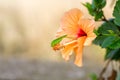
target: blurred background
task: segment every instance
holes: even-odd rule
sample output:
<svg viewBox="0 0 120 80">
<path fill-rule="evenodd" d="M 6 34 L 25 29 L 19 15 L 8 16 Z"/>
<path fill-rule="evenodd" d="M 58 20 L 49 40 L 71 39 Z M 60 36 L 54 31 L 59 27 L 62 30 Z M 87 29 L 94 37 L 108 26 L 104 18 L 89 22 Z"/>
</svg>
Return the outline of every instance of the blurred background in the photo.
<svg viewBox="0 0 120 80">
<path fill-rule="evenodd" d="M 53 51 L 50 45 L 50 42 L 55 38 L 55 34 L 57 30 L 59 27 L 60 20 L 63 14 L 67 11 L 72 8 L 78 8 L 82 10 L 85 15 L 85 17 L 92 18 L 89 14 L 87 10 L 81 3 L 90 2 L 92 1 L 90 0 L 0 0 L 0 80 L 89 80 L 89 74 L 91 73 L 95 73 L 99 74 L 99 73 L 104 65 L 103 64 L 104 58 L 103 58 L 105 50 L 100 48 L 100 47 L 93 45 L 84 48 L 84 52 L 83 57 L 84 58 L 83 63 L 84 67 L 78 67 L 72 63 L 75 60 L 71 59 L 68 63 L 63 60 L 59 51 L 57 52 Z M 113 0 L 106 0 L 108 1 L 107 5 L 104 9 L 105 13 L 104 13 L 107 18 L 108 18 L 112 17 L 113 3 L 110 2 Z M 96 25 L 100 25 L 100 21 L 99 23 L 96 23 Z"/>
</svg>

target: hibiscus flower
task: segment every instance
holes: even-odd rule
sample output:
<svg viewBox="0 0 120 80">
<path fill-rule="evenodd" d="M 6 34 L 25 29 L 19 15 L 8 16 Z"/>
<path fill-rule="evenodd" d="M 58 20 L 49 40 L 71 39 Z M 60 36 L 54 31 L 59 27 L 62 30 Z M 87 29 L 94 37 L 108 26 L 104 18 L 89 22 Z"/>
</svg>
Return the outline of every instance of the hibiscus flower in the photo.
<svg viewBox="0 0 120 80">
<path fill-rule="evenodd" d="M 62 18 L 61 21 L 59 30 L 57 32 L 56 36 L 58 37 L 65 36 L 61 38 L 64 38 L 59 42 L 61 43 L 59 43 L 54 46 L 53 47 L 54 50 L 61 50 L 62 56 L 65 60 L 69 60 L 70 54 L 71 56 L 74 51 L 75 55 L 75 64 L 78 66 L 82 66 L 82 59 L 83 47 L 86 46 L 90 45 L 95 38 L 96 36 L 93 31 L 95 27 L 95 23 L 94 20 L 86 19 L 83 17 L 83 13 L 81 12 L 82 11 L 76 8 L 75 8 L 73 9 L 72 9 L 65 13 Z"/>
</svg>

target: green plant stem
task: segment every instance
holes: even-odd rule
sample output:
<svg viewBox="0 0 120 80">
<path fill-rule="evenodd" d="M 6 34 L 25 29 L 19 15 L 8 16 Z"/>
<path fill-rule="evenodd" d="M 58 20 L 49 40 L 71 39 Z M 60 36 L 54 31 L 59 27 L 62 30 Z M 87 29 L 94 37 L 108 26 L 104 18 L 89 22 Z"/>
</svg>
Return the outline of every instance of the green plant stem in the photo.
<svg viewBox="0 0 120 80">
<path fill-rule="evenodd" d="M 97 21 L 104 21 L 109 22 L 103 13 L 103 19 Z M 104 12 L 103 9 L 102 11 Z"/>
</svg>

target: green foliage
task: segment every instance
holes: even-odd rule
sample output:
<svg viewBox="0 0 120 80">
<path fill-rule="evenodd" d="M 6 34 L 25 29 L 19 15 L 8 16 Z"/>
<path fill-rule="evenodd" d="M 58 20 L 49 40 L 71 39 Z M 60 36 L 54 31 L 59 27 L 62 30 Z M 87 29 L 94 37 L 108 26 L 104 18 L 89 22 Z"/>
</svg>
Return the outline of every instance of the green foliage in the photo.
<svg viewBox="0 0 120 80">
<path fill-rule="evenodd" d="M 120 59 L 119 54 L 120 56 L 120 0 L 117 0 L 117 1 L 114 8 L 113 15 L 115 18 L 110 20 L 106 20 L 102 10 L 105 6 L 106 4 L 106 0 L 92 0 L 92 3 L 91 4 L 87 2 L 88 3 L 83 4 L 88 10 L 90 15 L 93 16 L 94 16 L 95 21 L 101 20 L 106 21 L 97 29 L 99 30 L 94 30 L 94 32 L 97 36 L 95 40 L 92 42 L 95 44 L 101 46 L 101 47 L 106 49 L 106 54 L 105 59 L 109 59 L 116 60 Z"/>
<path fill-rule="evenodd" d="M 118 41 L 119 40 L 115 40 L 119 38 L 119 33 L 118 35 L 119 31 L 119 28 L 114 24 L 113 20 L 109 20 L 111 21 L 105 22 L 98 28 L 99 29 L 94 31 L 97 36 L 95 40 L 94 39 L 93 43 L 100 46 L 104 48 L 111 47 L 112 46 L 113 48 L 113 45 L 116 47 L 118 47 L 118 45 L 114 45 L 114 43 L 117 43 Z"/>
<path fill-rule="evenodd" d="M 91 4 L 87 2 L 86 4 L 82 4 L 88 9 L 90 15 L 94 16 L 94 12 L 92 8 L 92 5 Z"/>
<path fill-rule="evenodd" d="M 117 38 L 110 46 L 109 48 L 114 49 L 116 49 L 120 48 L 120 38 Z"/>
<path fill-rule="evenodd" d="M 103 48 L 109 47 L 112 43 L 113 41 L 114 43 L 115 37 L 116 36 L 107 36 L 109 37 L 105 36 L 107 37 L 103 40 L 103 42 L 101 46 Z"/>
<path fill-rule="evenodd" d="M 64 35 L 56 39 L 51 42 L 51 46 L 53 47 L 61 42 L 63 38 L 64 38 L 68 35 Z"/>
<path fill-rule="evenodd" d="M 92 42 L 95 44 L 101 46 L 103 42 L 106 37 L 107 36 L 97 36 L 95 40 Z"/>
<path fill-rule="evenodd" d="M 95 44 L 100 46 L 101 47 L 106 49 L 105 60 L 109 60 L 107 59 L 112 60 L 119 61 L 120 59 L 120 0 L 116 0 L 116 2 L 113 13 L 114 18 L 110 20 L 107 20 L 104 15 L 103 12 L 103 8 L 104 8 L 106 4 L 106 0 L 92 0 L 92 3 L 91 4 L 89 3 L 82 4 L 88 9 L 89 14 L 94 17 L 95 22 L 96 21 L 101 20 L 99 21 L 103 21 L 105 22 L 101 24 L 97 30 L 94 30 L 94 32 L 96 35 L 97 36 L 93 42 Z M 107 78 L 113 80 L 113 78 L 116 78 L 116 80 L 120 80 L 120 71 L 118 74 L 117 72 L 113 70 L 112 75 Z M 98 80 L 96 74 L 92 74 L 90 75 L 91 79 L 92 80 Z M 116 76 L 117 73 L 117 78 Z"/>
<path fill-rule="evenodd" d="M 120 25 L 120 0 L 118 0 L 116 3 L 115 7 L 114 8 L 113 15 L 115 18 L 114 23 L 115 21 L 115 25 L 116 23 L 119 27 Z"/>
<path fill-rule="evenodd" d="M 95 40 L 92 42 L 95 44 L 101 46 L 101 47 L 106 49 L 106 52 L 105 59 L 118 60 L 120 59 L 120 55 L 119 57 L 120 53 L 120 34 L 119 27 L 114 23 L 114 19 L 110 20 L 106 22 L 105 22 L 98 28 L 99 29 L 94 31 L 97 36 Z"/>
<path fill-rule="evenodd" d="M 116 60 L 120 59 L 119 54 L 120 56 L 120 26 L 119 28 L 120 24 L 120 0 L 117 0 L 116 4 L 114 8 L 113 15 L 115 18 L 110 20 L 106 20 L 103 13 L 102 9 L 104 8 L 106 4 L 106 0 L 92 0 L 92 4 L 89 3 L 83 4 L 88 10 L 90 15 L 94 16 L 94 18 L 96 21 L 101 20 L 105 20 L 105 22 L 97 29 L 99 30 L 94 30 L 94 32 L 97 36 L 95 40 L 92 42 L 95 44 L 101 46 L 101 47 L 106 49 L 106 54 L 105 59 L 109 59 Z"/>
<path fill-rule="evenodd" d="M 107 48 L 106 51 L 105 60 L 109 59 L 114 60 L 119 60 L 120 58 L 120 48 L 116 49 L 111 49 Z"/>
<path fill-rule="evenodd" d="M 96 21 L 102 18 L 103 16 L 103 11 L 99 11 L 95 13 L 95 21 Z"/>
<path fill-rule="evenodd" d="M 90 14 L 90 15 L 94 16 L 94 17 L 96 21 L 100 19 L 102 19 L 103 15 L 102 7 L 103 8 L 104 8 L 106 4 L 106 0 L 92 0 L 92 4 L 88 3 L 88 2 L 85 4 L 83 4 L 88 10 Z"/>
<path fill-rule="evenodd" d="M 113 20 L 114 19 L 110 20 L 108 22 L 104 22 L 100 27 L 99 26 L 98 33 L 104 34 L 108 34 L 112 32 L 109 31 L 111 31 L 116 34 L 120 33 L 119 32 L 119 31 L 118 27 L 114 24 Z"/>
<path fill-rule="evenodd" d="M 94 73 L 90 74 L 90 76 L 91 80 L 98 80 L 97 77 L 98 76 Z"/>
<path fill-rule="evenodd" d="M 100 8 L 98 9 L 102 9 L 106 4 L 106 0 L 92 0 L 92 5 L 93 9 Z"/>
</svg>

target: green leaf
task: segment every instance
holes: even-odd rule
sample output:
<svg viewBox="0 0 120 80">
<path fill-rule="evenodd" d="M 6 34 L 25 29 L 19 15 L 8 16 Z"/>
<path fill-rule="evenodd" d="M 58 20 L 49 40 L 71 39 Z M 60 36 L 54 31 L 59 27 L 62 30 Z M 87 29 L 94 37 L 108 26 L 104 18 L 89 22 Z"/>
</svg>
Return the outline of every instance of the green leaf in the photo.
<svg viewBox="0 0 120 80">
<path fill-rule="evenodd" d="M 115 22 L 116 25 L 120 26 L 120 0 L 118 0 L 116 3 L 115 7 L 114 8 L 113 15 L 115 18 L 114 22 Z"/>
<path fill-rule="evenodd" d="M 95 28 L 94 32 L 97 36 L 101 34 L 99 33 L 98 32 Z"/>
<path fill-rule="evenodd" d="M 91 80 L 97 80 L 97 75 L 94 73 L 90 74 L 90 76 Z"/>
<path fill-rule="evenodd" d="M 106 4 L 106 0 L 102 0 L 101 3 L 101 8 L 104 8 Z"/>
<path fill-rule="evenodd" d="M 103 40 L 107 37 L 105 36 L 98 36 L 100 37 L 96 37 L 93 41 L 93 43 L 97 45 L 101 45 L 103 42 Z"/>
<path fill-rule="evenodd" d="M 114 21 L 116 25 L 120 26 L 120 19 L 115 19 L 115 21 Z"/>
<path fill-rule="evenodd" d="M 101 46 L 101 47 L 105 48 L 111 45 L 113 41 L 114 41 L 116 37 L 114 36 L 107 36 L 109 37 L 105 38 Z"/>
<path fill-rule="evenodd" d="M 95 15 L 95 21 L 96 21 L 102 18 L 103 16 L 103 11 L 99 11 L 101 12 L 97 12 Z"/>
<path fill-rule="evenodd" d="M 101 45 L 106 37 L 107 36 L 99 36 L 94 39 L 96 40 L 93 40 L 93 43 L 97 45 L 101 46 Z"/>
<path fill-rule="evenodd" d="M 53 47 L 61 42 L 63 38 L 64 38 L 68 35 L 64 35 L 56 39 L 51 42 L 51 46 Z"/>
<path fill-rule="evenodd" d="M 97 36 L 93 42 L 95 44 L 100 46 L 104 48 L 108 47 L 112 49 L 116 49 L 119 48 L 120 40 L 118 40 L 119 38 L 119 34 L 120 36 L 119 32 L 120 34 L 118 27 L 114 24 L 113 20 L 109 20 L 109 21 L 102 24 L 98 29 L 99 30 L 94 31 L 94 32 Z"/>
<path fill-rule="evenodd" d="M 102 19 L 103 15 L 103 13 L 102 9 L 106 4 L 106 0 L 92 0 L 92 4 L 88 3 L 88 2 L 84 4 L 83 4 L 88 10 L 90 15 L 94 16 L 94 17 L 96 21 L 100 19 Z"/>
<path fill-rule="evenodd" d="M 92 5 L 91 4 L 87 2 L 88 3 L 83 4 L 85 3 L 82 4 L 88 9 L 90 15 L 94 16 L 94 12 L 95 13 L 92 8 Z"/>
<path fill-rule="evenodd" d="M 120 58 L 120 49 L 111 49 L 107 48 L 105 58 L 105 60 L 109 59 L 114 60 L 119 60 Z"/>
<path fill-rule="evenodd" d="M 116 49 L 120 48 L 120 38 L 117 39 L 108 47 L 112 49 Z"/>
<path fill-rule="evenodd" d="M 92 0 L 92 6 L 94 10 L 96 8 L 103 9 L 101 8 L 105 7 L 106 4 L 106 0 Z"/>
<path fill-rule="evenodd" d="M 114 24 L 113 20 L 108 21 L 110 22 L 104 22 L 98 29 L 98 33 L 105 34 L 110 34 L 110 29 L 113 33 L 118 34 L 119 32 L 119 31 L 118 27 Z"/>
<path fill-rule="evenodd" d="M 110 34 L 114 34 L 115 33 L 111 30 L 107 30 Z"/>
</svg>

